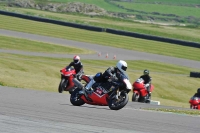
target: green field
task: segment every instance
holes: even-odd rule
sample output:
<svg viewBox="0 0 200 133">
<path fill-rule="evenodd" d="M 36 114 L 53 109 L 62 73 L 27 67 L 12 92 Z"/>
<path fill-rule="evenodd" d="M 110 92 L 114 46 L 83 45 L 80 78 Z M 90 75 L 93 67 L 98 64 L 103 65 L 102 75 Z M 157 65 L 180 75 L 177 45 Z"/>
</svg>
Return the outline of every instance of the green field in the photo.
<svg viewBox="0 0 200 133">
<path fill-rule="evenodd" d="M 195 60 L 200 60 L 200 49 L 196 48 L 188 47 L 184 46 L 180 46 L 172 44 L 146 40 L 123 36 L 120 36 L 106 33 L 102 32 L 92 32 L 90 31 L 73 28 L 67 27 L 51 24 L 33 21 L 17 18 L 0 15 L 0 28 L 3 29 L 13 30 L 18 31 L 36 34 L 50 36 L 67 39 L 72 40 L 87 42 L 97 44 L 115 47 L 139 51 L 152 53 L 171 56 Z M 31 25 L 32 27 L 29 26 Z"/>
<path fill-rule="evenodd" d="M 160 3 L 174 4 L 199 4 L 199 0 L 175 0 L 177 1 L 173 0 L 134 0 L 134 2 L 138 2 L 151 3 L 159 3 L 162 2 Z M 53 0 L 56 1 L 58 0 Z M 66 0 L 62 0 L 64 1 Z"/>
<path fill-rule="evenodd" d="M 43 11 L 31 9 L 16 8 L 0 7 L 1 10 L 6 10 L 14 12 L 16 12 L 29 15 L 38 16 L 47 18 L 59 20 L 76 23 L 101 27 L 106 28 L 110 28 L 135 32 L 165 37 L 191 41 L 196 42 L 200 42 L 200 29 L 198 28 L 179 27 L 177 26 L 168 26 L 160 25 L 144 24 L 120 19 L 116 19 L 99 17 L 93 17 L 81 15 L 74 15 L 70 14 L 58 13 Z"/>
<path fill-rule="evenodd" d="M 124 7 L 128 9 L 132 9 L 145 12 L 152 13 L 150 12 L 155 12 L 163 14 L 173 14 L 177 16 L 185 17 L 190 16 L 198 17 L 199 19 L 200 15 L 199 17 L 200 12 L 200 8 L 191 7 L 172 5 L 165 5 L 160 4 L 159 6 L 156 4 L 151 4 L 153 3 L 149 4 L 138 3 L 122 2 L 115 2 L 115 3 Z"/>
<path fill-rule="evenodd" d="M 171 1 L 163 0 L 135 0 L 126 2 L 119 0 L 74 0 L 49 0 L 52 2 L 65 2 L 63 3 L 72 2 L 79 2 L 96 5 L 110 12 L 124 13 L 129 14 L 133 14 L 135 15 L 134 19 L 147 20 L 153 19 L 154 21 L 159 22 L 159 21 L 168 23 L 173 22 L 184 23 L 189 24 L 187 23 L 198 25 L 200 24 L 200 20 L 199 13 L 200 12 L 199 7 L 199 1 L 195 0 L 190 1 L 186 0 L 181 0 L 177 1 L 169 0 Z"/>
</svg>

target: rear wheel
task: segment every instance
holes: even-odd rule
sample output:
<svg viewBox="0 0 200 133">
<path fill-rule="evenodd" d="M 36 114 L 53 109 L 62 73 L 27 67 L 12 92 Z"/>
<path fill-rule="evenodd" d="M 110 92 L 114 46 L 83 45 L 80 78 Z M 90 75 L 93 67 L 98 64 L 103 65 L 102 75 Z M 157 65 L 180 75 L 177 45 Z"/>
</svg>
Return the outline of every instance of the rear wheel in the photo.
<svg viewBox="0 0 200 133">
<path fill-rule="evenodd" d="M 80 95 L 79 94 L 79 89 L 75 89 L 72 93 L 70 97 L 70 102 L 75 106 L 80 106 L 84 104 L 86 103 L 80 98 L 82 96 Z"/>
<path fill-rule="evenodd" d="M 118 99 L 116 99 L 114 98 L 109 100 L 109 104 L 108 104 L 110 109 L 113 110 L 117 110 L 122 109 L 128 102 L 128 98 L 129 100 L 128 95 L 126 92 L 122 91 Z"/>
</svg>

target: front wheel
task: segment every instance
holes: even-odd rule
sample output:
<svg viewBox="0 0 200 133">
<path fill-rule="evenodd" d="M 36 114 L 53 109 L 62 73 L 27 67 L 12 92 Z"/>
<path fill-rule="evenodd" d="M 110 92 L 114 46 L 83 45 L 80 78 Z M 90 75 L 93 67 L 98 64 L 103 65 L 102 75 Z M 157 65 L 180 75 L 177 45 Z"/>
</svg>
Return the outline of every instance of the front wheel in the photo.
<svg viewBox="0 0 200 133">
<path fill-rule="evenodd" d="M 132 100 L 134 102 L 138 102 L 139 98 L 139 94 L 138 93 L 134 93 L 133 91 Z"/>
<path fill-rule="evenodd" d="M 75 89 L 72 93 L 70 97 L 70 101 L 72 104 L 72 105 L 76 106 L 80 106 L 86 103 L 79 97 L 82 95 L 79 95 L 79 89 Z"/>
<path fill-rule="evenodd" d="M 62 79 L 61 80 L 58 88 L 58 92 L 61 93 L 64 91 L 67 86 L 68 80 Z"/>
<path fill-rule="evenodd" d="M 122 91 L 118 99 L 113 98 L 109 100 L 109 104 L 108 104 L 110 109 L 113 110 L 117 110 L 122 109 L 128 102 L 128 98 L 129 100 L 128 95 L 126 92 Z"/>
</svg>

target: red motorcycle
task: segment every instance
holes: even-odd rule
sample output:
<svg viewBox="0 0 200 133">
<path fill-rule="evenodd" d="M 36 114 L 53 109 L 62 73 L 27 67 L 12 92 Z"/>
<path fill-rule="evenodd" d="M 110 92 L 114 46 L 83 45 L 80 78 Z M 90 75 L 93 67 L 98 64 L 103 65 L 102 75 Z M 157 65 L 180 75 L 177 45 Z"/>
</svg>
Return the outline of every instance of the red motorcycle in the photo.
<svg viewBox="0 0 200 133">
<path fill-rule="evenodd" d="M 64 68 L 60 70 L 61 74 L 61 80 L 58 88 L 58 92 L 61 93 L 64 91 L 68 91 L 71 92 L 74 88 L 74 83 L 72 81 L 74 77 L 75 73 L 76 75 L 75 69 L 74 69 L 70 67 L 71 68 L 65 67 Z"/>
<path fill-rule="evenodd" d="M 123 88 L 121 85 L 119 88 L 119 84 L 115 81 L 114 80 L 109 82 L 103 83 L 96 83 L 91 87 L 94 88 L 90 92 L 87 97 L 83 93 L 87 90 L 81 90 L 84 89 L 83 85 L 76 79 L 74 79 L 74 82 L 77 87 L 77 89 L 75 89 L 71 95 L 70 100 L 71 103 L 75 106 L 80 106 L 86 103 L 89 104 L 94 105 L 109 106 L 110 109 L 114 110 L 118 110 L 124 107 L 128 102 L 128 93 L 132 88 L 132 86 L 125 74 L 122 80 L 123 82 Z M 90 79 L 89 77 L 88 79 Z"/>
<path fill-rule="evenodd" d="M 132 101 L 135 102 L 150 103 L 150 102 L 151 101 L 146 99 L 151 99 L 151 95 L 150 97 L 149 95 L 146 88 L 145 87 L 144 80 L 141 78 L 137 79 L 133 84 L 133 90 Z M 154 88 L 155 87 L 151 84 L 150 88 L 150 92 L 152 92 Z"/>
<path fill-rule="evenodd" d="M 193 96 L 193 98 L 192 96 L 190 100 L 189 101 L 191 110 L 192 109 L 196 109 L 200 110 L 200 98 L 198 97 Z"/>
<path fill-rule="evenodd" d="M 64 68 L 60 70 L 61 74 L 61 80 L 58 88 L 58 92 L 61 93 L 64 91 L 69 91 L 70 95 L 71 93 L 76 87 L 74 84 L 73 79 L 74 79 L 74 75 L 76 75 L 75 69 L 71 67 L 70 68 L 66 67 L 64 67 Z M 81 76 L 81 80 L 84 80 L 87 84 L 89 81 L 89 79 L 87 79 L 87 76 L 83 75 Z"/>
</svg>

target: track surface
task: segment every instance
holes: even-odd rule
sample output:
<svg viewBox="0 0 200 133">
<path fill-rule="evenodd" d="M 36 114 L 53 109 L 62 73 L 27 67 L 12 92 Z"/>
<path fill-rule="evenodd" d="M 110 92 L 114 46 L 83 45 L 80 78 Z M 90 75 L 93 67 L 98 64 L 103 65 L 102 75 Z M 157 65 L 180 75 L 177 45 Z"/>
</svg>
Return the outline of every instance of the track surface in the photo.
<svg viewBox="0 0 200 133">
<path fill-rule="evenodd" d="M 25 89 L 21 89 L 6 87 L 0 87 L 0 132 L 3 133 L 91 133 L 133 133 L 198 133 L 200 129 L 199 125 L 200 119 L 198 116 L 177 115 L 178 114 L 156 112 L 152 111 L 146 111 L 137 109 L 145 105 L 130 102 L 122 110 L 116 111 L 111 110 L 106 106 L 93 106 L 85 105 L 78 107 L 74 106 L 73 107 L 69 101 L 69 95 L 42 91 L 29 90 Z"/>
<path fill-rule="evenodd" d="M 68 94 L 61 94 L 50 92 L 31 90 L 7 87 L 0 86 L 0 132 L 3 133 L 43 133 L 82 133 L 101 133 L 103 132 L 116 133 L 169 133 L 173 132 L 180 133 L 197 133 L 200 129 L 199 125 L 200 121 L 199 116 L 180 115 L 169 113 L 165 113 L 150 111 L 146 111 L 139 109 L 147 107 L 158 108 L 162 106 L 159 106 L 129 102 L 126 107 L 118 111 L 113 111 L 105 106 L 96 106 L 84 105 L 80 107 L 76 107 L 71 105 Z M 108 51 L 110 55 L 116 54 L 118 59 L 139 60 L 152 60 L 174 64 L 196 68 L 200 68 L 200 62 L 176 58 L 145 53 L 120 49 L 97 45 L 72 41 L 61 39 L 30 34 L 11 31 L 4 30 L 0 30 L 0 35 L 4 35 L 28 39 L 72 46 L 84 48 L 89 48 L 98 52 L 107 53 Z M 0 49 L 0 52 L 24 54 L 38 56 L 65 57 L 71 57 L 72 55 L 49 54 L 7 50 Z M 89 59 L 105 59 L 105 57 L 99 57 L 96 55 L 81 55 L 82 58 Z M 170 108 L 169 106 L 164 108 Z"/>
</svg>

